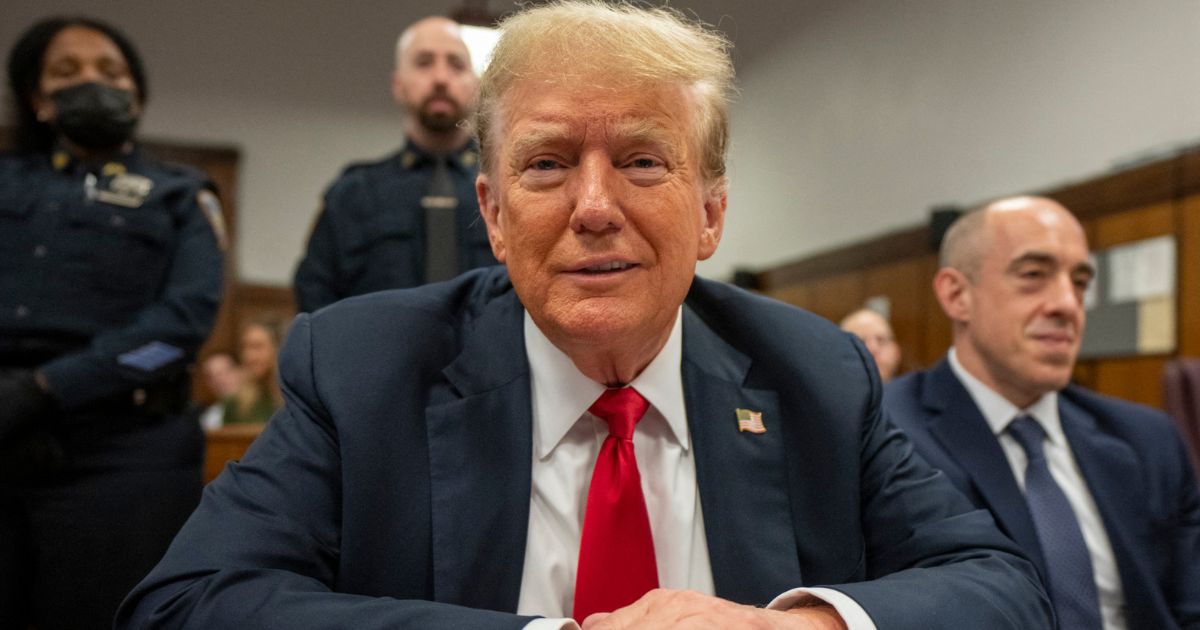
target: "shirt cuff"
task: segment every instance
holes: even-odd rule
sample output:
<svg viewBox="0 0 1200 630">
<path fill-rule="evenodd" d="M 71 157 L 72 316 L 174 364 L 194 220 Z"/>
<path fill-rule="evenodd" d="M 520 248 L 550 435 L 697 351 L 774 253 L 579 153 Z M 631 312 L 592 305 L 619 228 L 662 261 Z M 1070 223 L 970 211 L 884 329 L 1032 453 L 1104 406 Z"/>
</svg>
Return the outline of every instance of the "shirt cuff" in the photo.
<svg viewBox="0 0 1200 630">
<path fill-rule="evenodd" d="M 573 618 L 539 618 L 533 620 L 524 626 L 523 630 L 580 630 L 580 627 Z"/>
<path fill-rule="evenodd" d="M 819 600 L 833 606 L 846 624 L 849 630 L 877 630 L 876 626 L 863 608 L 854 600 L 842 592 L 827 588 L 797 588 L 788 591 L 778 596 L 767 605 L 767 609 L 780 610 L 786 610 L 801 604 L 815 600 Z"/>
</svg>

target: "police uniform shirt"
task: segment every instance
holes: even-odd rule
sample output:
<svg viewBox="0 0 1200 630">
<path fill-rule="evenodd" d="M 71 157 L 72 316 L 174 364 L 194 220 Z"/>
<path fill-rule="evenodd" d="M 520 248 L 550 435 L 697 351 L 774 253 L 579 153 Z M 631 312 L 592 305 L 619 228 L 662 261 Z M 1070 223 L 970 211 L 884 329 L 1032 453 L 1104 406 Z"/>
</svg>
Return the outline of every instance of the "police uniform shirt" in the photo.
<svg viewBox="0 0 1200 630">
<path fill-rule="evenodd" d="M 159 383 L 168 372 L 181 370 L 210 332 L 221 296 L 224 235 L 219 206 L 209 184 L 198 172 L 149 160 L 136 151 L 116 159 L 85 165 L 61 150 L 46 154 L 0 155 L 0 366 L 41 369 L 64 412 L 131 396 L 141 387 Z"/>
<path fill-rule="evenodd" d="M 325 194 L 323 208 L 314 227 L 306 251 L 295 275 L 295 289 L 299 310 L 309 312 L 346 297 L 380 290 L 417 286 L 427 281 L 426 217 L 431 180 L 438 169 L 438 159 L 442 159 L 457 203 L 452 207 L 457 238 L 452 244 L 458 262 L 456 273 L 496 263 L 478 209 L 474 185 L 478 170 L 478 152 L 473 140 L 461 149 L 440 158 L 410 143 L 396 153 L 378 162 L 356 164 L 346 168 Z"/>
</svg>

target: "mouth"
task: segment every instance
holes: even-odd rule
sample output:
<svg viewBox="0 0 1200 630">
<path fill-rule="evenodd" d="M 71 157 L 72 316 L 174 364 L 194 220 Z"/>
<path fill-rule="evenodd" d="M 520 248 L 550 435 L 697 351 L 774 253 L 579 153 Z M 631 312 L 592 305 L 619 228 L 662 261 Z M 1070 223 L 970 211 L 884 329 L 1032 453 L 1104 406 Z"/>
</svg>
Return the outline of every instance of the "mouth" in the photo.
<svg viewBox="0 0 1200 630">
<path fill-rule="evenodd" d="M 616 278 L 640 266 L 636 263 L 620 260 L 605 260 L 586 261 L 579 265 L 567 270 L 569 274 L 577 278 L 598 279 Z"/>
<path fill-rule="evenodd" d="M 1068 349 L 1073 346 L 1075 339 L 1074 335 L 1062 334 L 1045 334 L 1043 335 L 1034 335 L 1033 338 L 1036 342 L 1052 348 L 1063 349 Z"/>
</svg>

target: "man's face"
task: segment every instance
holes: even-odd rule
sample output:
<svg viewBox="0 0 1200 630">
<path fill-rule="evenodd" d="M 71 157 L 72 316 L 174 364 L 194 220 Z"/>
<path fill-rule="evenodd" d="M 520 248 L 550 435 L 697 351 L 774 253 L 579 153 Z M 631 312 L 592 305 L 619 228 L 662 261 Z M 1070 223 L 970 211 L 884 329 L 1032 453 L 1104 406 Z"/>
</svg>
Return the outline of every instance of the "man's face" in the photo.
<svg viewBox="0 0 1200 630">
<path fill-rule="evenodd" d="M 451 132 L 468 116 L 476 96 L 478 80 L 471 66 L 469 52 L 452 24 L 445 20 L 433 19 L 423 21 L 413 26 L 402 42 L 393 79 L 393 95 L 397 103 L 424 128 L 435 133 Z"/>
<path fill-rule="evenodd" d="M 653 344 L 650 338 L 665 337 L 692 282 L 697 261 L 713 255 L 720 237 L 726 201 L 723 183 L 714 184 L 701 177 L 693 124 L 694 100 L 689 89 L 674 85 L 632 90 L 518 84 L 505 95 L 497 110 L 503 115 L 492 140 L 496 157 L 490 172 L 480 176 L 477 185 L 481 208 L 497 259 L 506 264 L 518 296 L 540 329 L 559 345 L 587 343 L 636 352 L 645 348 L 621 348 L 622 344 Z"/>
<path fill-rule="evenodd" d="M 1024 198 L 994 205 L 986 219 L 984 244 L 976 279 L 967 279 L 957 312 L 950 315 L 966 328 L 961 343 L 955 339 L 960 359 L 970 372 L 1020 407 L 1028 405 L 1047 392 L 1059 390 L 1068 384 L 1081 341 L 1085 319 L 1083 296 L 1094 275 L 1082 226 L 1065 209 L 1050 200 Z"/>
</svg>

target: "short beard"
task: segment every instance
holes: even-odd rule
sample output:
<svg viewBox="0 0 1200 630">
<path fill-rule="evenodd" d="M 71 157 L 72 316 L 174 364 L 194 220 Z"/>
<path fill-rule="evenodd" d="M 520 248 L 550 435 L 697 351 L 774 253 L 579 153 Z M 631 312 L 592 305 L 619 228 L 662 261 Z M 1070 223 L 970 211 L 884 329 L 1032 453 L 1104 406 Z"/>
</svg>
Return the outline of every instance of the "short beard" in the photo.
<svg viewBox="0 0 1200 630">
<path fill-rule="evenodd" d="M 459 125 L 464 119 L 459 109 L 449 113 L 431 113 L 422 109 L 418 114 L 418 122 L 422 127 L 431 132 L 439 134 L 447 134 L 453 132 L 459 128 Z"/>
</svg>

